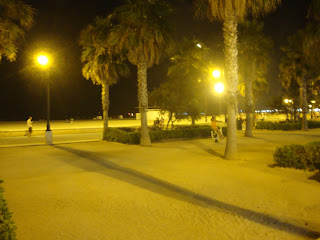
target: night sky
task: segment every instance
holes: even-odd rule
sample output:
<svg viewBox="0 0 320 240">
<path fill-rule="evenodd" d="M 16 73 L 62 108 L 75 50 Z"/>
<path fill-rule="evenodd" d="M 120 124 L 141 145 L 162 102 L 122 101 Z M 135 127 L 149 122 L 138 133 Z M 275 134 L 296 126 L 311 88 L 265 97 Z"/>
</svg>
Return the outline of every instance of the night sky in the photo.
<svg viewBox="0 0 320 240">
<path fill-rule="evenodd" d="M 63 119 L 67 117 L 75 117 L 87 118 L 101 114 L 101 87 L 95 85 L 82 77 L 81 69 L 79 39 L 80 31 L 91 22 L 96 15 L 104 16 L 110 13 L 115 6 L 122 2 L 118 0 L 56 0 L 52 1 L 36 0 L 27 0 L 26 2 L 36 9 L 35 23 L 32 29 L 27 32 L 25 40 L 20 46 L 17 60 L 11 63 L 3 59 L 0 65 L 0 120 L 26 120 L 29 115 L 33 116 L 35 120 L 44 119 L 46 115 L 46 104 L 45 85 L 38 73 L 33 67 L 33 55 L 41 49 L 45 49 L 54 54 L 54 67 L 50 73 L 51 87 L 51 119 Z M 280 8 L 274 13 L 265 18 L 265 33 L 274 40 L 275 48 L 272 56 L 273 60 L 268 77 L 270 84 L 270 89 L 266 96 L 262 96 L 260 102 L 265 103 L 270 100 L 265 97 L 271 93 L 281 95 L 281 84 L 278 78 L 278 66 L 281 55 L 280 47 L 286 44 L 286 38 L 304 26 L 309 0 L 285 0 Z M 217 23 L 210 24 L 206 21 L 193 20 L 190 1 L 180 2 L 174 2 L 175 15 L 171 19 L 177 30 L 176 37 L 191 36 L 196 36 L 205 43 L 214 44 L 222 39 L 221 24 Z M 119 83 L 110 88 L 110 115 L 115 116 L 136 111 L 137 104 L 136 69 L 132 67 L 131 76 L 126 79 L 120 79 Z M 165 78 L 168 65 L 164 59 L 164 63 L 148 70 L 148 78 L 149 90 L 155 89 Z"/>
</svg>

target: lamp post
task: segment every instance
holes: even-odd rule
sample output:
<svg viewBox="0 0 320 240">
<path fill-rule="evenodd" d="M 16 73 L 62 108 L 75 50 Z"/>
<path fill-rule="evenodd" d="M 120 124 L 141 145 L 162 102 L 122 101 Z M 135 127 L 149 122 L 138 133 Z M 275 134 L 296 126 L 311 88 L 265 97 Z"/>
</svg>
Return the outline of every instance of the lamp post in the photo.
<svg viewBox="0 0 320 240">
<path fill-rule="evenodd" d="M 290 110 L 291 118 L 291 122 L 292 120 L 292 115 L 291 108 L 290 108 L 286 106 L 287 111 L 286 112 L 286 119 L 287 117 L 286 121 L 289 121 L 288 112 L 288 110 Z M 292 105 L 293 104 L 293 100 L 291 99 L 284 99 L 285 104 L 287 105 L 291 104 Z"/>
<path fill-rule="evenodd" d="M 224 84 L 220 82 L 216 83 L 215 83 L 214 87 L 215 91 L 219 94 L 219 115 L 221 119 L 221 94 L 224 90 Z M 212 71 L 212 76 L 216 79 L 220 78 L 221 76 L 221 71 L 217 69 L 216 69 Z"/>
<path fill-rule="evenodd" d="M 215 91 L 219 94 L 219 114 L 221 118 L 221 95 L 224 90 L 224 84 L 222 83 L 216 83 L 214 86 Z"/>
<path fill-rule="evenodd" d="M 46 140 L 46 144 L 51 145 L 53 142 L 52 136 L 52 132 L 50 128 L 50 85 L 49 78 L 46 79 L 47 83 L 47 127 L 45 135 Z M 47 56 L 43 55 L 39 55 L 37 58 L 38 63 L 39 63 L 42 68 L 46 68 L 49 62 L 49 60 Z"/>
</svg>

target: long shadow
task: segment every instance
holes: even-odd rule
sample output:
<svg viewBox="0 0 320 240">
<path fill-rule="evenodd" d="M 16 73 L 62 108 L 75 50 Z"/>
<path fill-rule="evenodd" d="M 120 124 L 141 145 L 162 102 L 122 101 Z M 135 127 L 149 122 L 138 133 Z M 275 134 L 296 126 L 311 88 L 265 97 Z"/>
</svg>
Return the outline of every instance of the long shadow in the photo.
<svg viewBox="0 0 320 240">
<path fill-rule="evenodd" d="M 63 150 L 83 158 L 79 160 L 64 161 L 67 163 L 81 168 L 86 171 L 94 171 L 105 175 L 128 183 L 150 191 L 159 194 L 182 201 L 184 201 L 199 206 L 209 208 L 213 208 L 232 215 L 240 216 L 249 220 L 266 226 L 272 228 L 290 233 L 315 239 L 319 237 L 320 233 L 280 220 L 272 216 L 236 206 L 213 199 L 194 192 L 154 177 L 129 168 L 123 167 L 108 160 L 104 157 L 101 157 L 94 153 L 62 146 L 52 146 L 58 149 Z M 101 169 L 102 166 L 105 169 Z"/>
<path fill-rule="evenodd" d="M 221 154 L 215 151 L 206 145 L 202 143 L 197 141 L 198 142 L 191 142 L 191 144 L 192 144 L 206 152 L 212 155 L 218 157 L 223 158 L 225 157 Z"/>
</svg>

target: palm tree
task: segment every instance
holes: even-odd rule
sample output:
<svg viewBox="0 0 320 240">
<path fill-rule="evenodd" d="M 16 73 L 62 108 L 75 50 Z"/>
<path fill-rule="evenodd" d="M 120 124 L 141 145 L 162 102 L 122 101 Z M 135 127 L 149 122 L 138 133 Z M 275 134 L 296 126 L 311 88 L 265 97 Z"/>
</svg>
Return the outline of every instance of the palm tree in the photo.
<svg viewBox="0 0 320 240">
<path fill-rule="evenodd" d="M 245 21 L 239 25 L 239 72 L 244 85 L 245 104 L 246 120 L 246 127 L 245 136 L 252 137 L 253 120 L 254 106 L 253 108 L 254 93 L 254 89 L 256 86 L 260 90 L 262 86 L 266 86 L 268 85 L 266 81 L 265 76 L 267 70 L 267 66 L 270 62 L 270 58 L 268 53 L 272 46 L 272 41 L 268 38 L 264 36 L 263 31 L 264 24 L 255 20 L 253 21 Z"/>
<path fill-rule="evenodd" d="M 4 55 L 9 61 L 15 61 L 18 47 L 17 46 L 20 40 L 24 39 L 24 31 L 32 26 L 34 19 L 34 9 L 30 6 L 19 0 L 2 0 L 0 3 L 0 38 L 0 62 Z"/>
<path fill-rule="evenodd" d="M 129 72 L 129 68 L 122 60 L 121 55 L 114 53 L 109 45 L 107 41 L 111 25 L 110 18 L 105 18 L 97 17 L 94 22 L 94 23 L 86 27 L 81 33 L 80 40 L 80 44 L 82 47 L 82 54 L 81 59 L 84 64 L 82 70 L 83 75 L 87 80 L 91 79 L 94 84 L 102 85 L 102 90 L 101 94 L 102 100 L 103 117 L 104 121 L 103 140 L 106 140 L 106 134 L 108 130 L 108 115 L 110 99 L 109 98 L 109 86 L 116 83 L 120 76 L 126 76 Z"/>
<path fill-rule="evenodd" d="M 320 39 L 315 40 L 314 36 L 313 27 L 309 28 L 310 25 L 303 30 L 298 31 L 294 36 L 289 37 L 289 43 L 287 47 L 282 48 L 285 54 L 285 55 L 281 60 L 280 68 L 282 81 L 283 85 L 287 88 L 291 85 L 292 81 L 296 81 L 299 85 L 300 89 L 300 104 L 302 111 L 303 116 L 302 121 L 302 130 L 308 130 L 307 115 L 308 111 L 307 94 L 307 89 L 308 85 L 315 81 L 319 80 L 320 72 L 318 67 L 320 63 L 320 46 L 319 48 Z"/>
<path fill-rule="evenodd" d="M 151 145 L 147 122 L 148 99 L 147 84 L 147 69 L 160 62 L 161 59 L 169 53 L 172 48 L 173 42 L 171 36 L 171 30 L 167 20 L 170 9 L 166 3 L 159 0 L 127 0 L 126 4 L 118 7 L 113 13 L 115 24 L 110 35 L 110 43 L 114 46 L 117 51 L 125 51 L 128 59 L 131 63 L 137 67 L 138 87 L 138 98 L 141 115 L 141 136 L 140 145 Z"/>
<path fill-rule="evenodd" d="M 267 13 L 277 8 L 281 1 L 282 0 L 194 0 L 195 11 L 195 15 L 199 17 L 208 17 L 210 21 L 217 20 L 223 22 L 224 42 L 225 62 L 226 92 L 226 96 L 228 111 L 228 121 L 227 142 L 225 152 L 225 159 L 237 159 L 236 119 L 237 94 L 238 82 L 238 54 L 237 43 L 238 33 L 237 28 L 238 22 L 244 20 L 246 16 L 251 15 L 254 17 Z"/>
</svg>

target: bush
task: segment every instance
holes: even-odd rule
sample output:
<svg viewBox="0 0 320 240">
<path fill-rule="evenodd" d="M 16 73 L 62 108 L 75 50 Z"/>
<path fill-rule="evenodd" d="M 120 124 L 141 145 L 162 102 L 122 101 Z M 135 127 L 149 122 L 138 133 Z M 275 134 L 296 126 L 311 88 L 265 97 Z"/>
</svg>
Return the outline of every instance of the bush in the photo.
<svg viewBox="0 0 320 240">
<path fill-rule="evenodd" d="M 166 130 L 150 131 L 150 137 L 152 142 L 153 142 L 166 139 L 179 138 L 191 138 L 204 137 L 208 137 L 211 135 L 211 131 L 210 127 L 178 127 L 180 128 L 176 128 L 173 130 Z"/>
<path fill-rule="evenodd" d="M 266 122 L 262 121 L 256 123 L 256 129 L 278 130 L 286 130 L 284 131 L 293 130 L 301 130 L 302 126 L 302 123 L 300 122 Z M 311 129 L 316 128 L 320 128 L 320 122 L 314 121 L 308 121 L 308 128 Z"/>
<path fill-rule="evenodd" d="M 265 121 L 267 122 L 261 121 L 263 122 L 257 122 L 255 128 L 258 129 L 276 130 L 286 130 L 284 131 L 293 130 L 298 130 L 302 128 L 301 122 L 286 122 L 282 123 L 276 122 L 271 122 Z"/>
<path fill-rule="evenodd" d="M 179 126 L 171 130 L 163 130 L 160 128 L 149 128 L 149 132 L 151 141 L 155 142 L 167 139 L 196 138 L 203 138 L 211 136 L 211 127 L 206 125 L 207 126 Z M 106 141 L 114 142 L 118 142 L 128 144 L 140 144 L 140 133 L 138 128 L 109 128 L 106 134 Z M 222 128 L 223 135 L 226 135 L 226 128 Z"/>
<path fill-rule="evenodd" d="M 4 190 L 0 185 L 0 239 L 3 240 L 16 240 L 16 235 L 15 233 L 16 227 L 12 219 L 11 220 L 12 214 L 13 213 L 10 213 L 7 207 L 7 205 L 3 194 Z M 2 182 L 0 179 L 0 183 Z"/>
<path fill-rule="evenodd" d="M 104 140 L 111 142 L 118 142 L 128 144 L 139 144 L 140 142 L 140 133 L 138 132 L 129 131 L 125 131 L 115 128 L 109 128 L 106 134 L 106 139 Z"/>
<path fill-rule="evenodd" d="M 308 121 L 308 128 L 312 129 L 316 128 L 320 128 L 320 122 L 318 121 Z"/>
<path fill-rule="evenodd" d="M 274 154 L 274 160 L 277 164 L 279 166 L 283 167 L 287 167 L 301 169 L 311 170 L 311 171 L 316 169 L 320 170 L 320 142 L 314 142 L 304 145 L 288 145 L 277 148 Z"/>
</svg>

